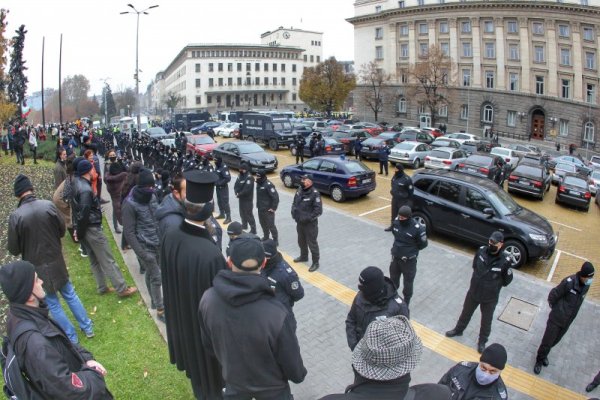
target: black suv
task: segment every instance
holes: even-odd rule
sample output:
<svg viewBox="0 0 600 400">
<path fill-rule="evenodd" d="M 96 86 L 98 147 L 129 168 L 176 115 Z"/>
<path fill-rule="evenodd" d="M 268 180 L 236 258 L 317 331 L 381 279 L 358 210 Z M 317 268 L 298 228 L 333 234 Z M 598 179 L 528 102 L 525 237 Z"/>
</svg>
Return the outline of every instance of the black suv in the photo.
<svg viewBox="0 0 600 400">
<path fill-rule="evenodd" d="M 412 177 L 414 186 L 413 215 L 426 226 L 428 233 L 434 231 L 453 237 L 457 237 L 481 245 L 487 244 L 492 231 L 500 230 L 505 236 L 504 251 L 511 257 L 514 267 L 520 267 L 529 260 L 547 259 L 553 254 L 556 243 L 556 237 L 550 224 L 545 218 L 519 205 L 497 185 L 488 179 L 458 172 L 439 170 L 419 170 Z"/>
</svg>

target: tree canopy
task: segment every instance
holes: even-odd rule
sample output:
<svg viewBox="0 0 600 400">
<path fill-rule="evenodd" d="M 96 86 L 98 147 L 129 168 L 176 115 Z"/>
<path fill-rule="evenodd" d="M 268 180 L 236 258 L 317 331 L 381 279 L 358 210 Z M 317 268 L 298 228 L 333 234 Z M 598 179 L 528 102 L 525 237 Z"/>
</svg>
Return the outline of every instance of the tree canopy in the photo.
<svg viewBox="0 0 600 400">
<path fill-rule="evenodd" d="M 178 94 L 171 91 L 169 91 L 163 100 L 164 104 L 166 105 L 169 110 L 171 110 L 177 107 L 178 103 L 182 100 L 182 96 Z"/>
<path fill-rule="evenodd" d="M 376 62 L 372 61 L 362 66 L 359 74 L 360 78 L 360 82 L 363 87 L 363 100 L 368 107 L 373 111 L 375 120 L 377 122 L 379 113 L 383 111 L 384 105 L 388 99 L 389 95 L 389 86 L 392 76 L 384 71 Z"/>
<path fill-rule="evenodd" d="M 16 35 L 12 38 L 12 51 L 10 59 L 10 63 L 7 88 L 9 101 L 17 105 L 17 110 L 15 117 L 18 121 L 22 121 L 21 109 L 21 105 L 26 95 L 28 80 L 25 74 L 27 68 L 23 59 L 23 52 L 26 32 L 25 25 L 21 25 L 16 31 Z"/>
<path fill-rule="evenodd" d="M 332 57 L 313 67 L 309 67 L 304 69 L 300 84 L 299 95 L 300 99 L 312 109 L 316 111 L 326 112 L 329 116 L 332 111 L 336 111 L 341 109 L 345 100 L 350 92 L 356 87 L 356 81 L 354 75 L 345 73 L 342 65 L 336 61 L 335 57 Z"/>
</svg>

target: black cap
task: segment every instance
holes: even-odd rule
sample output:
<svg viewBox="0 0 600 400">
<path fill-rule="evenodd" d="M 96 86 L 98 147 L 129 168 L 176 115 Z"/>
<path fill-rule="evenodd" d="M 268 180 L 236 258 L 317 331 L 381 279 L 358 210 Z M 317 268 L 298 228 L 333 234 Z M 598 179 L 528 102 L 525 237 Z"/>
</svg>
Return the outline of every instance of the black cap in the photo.
<svg viewBox="0 0 600 400">
<path fill-rule="evenodd" d="M 230 243 L 230 258 L 233 264 L 238 268 L 245 271 L 253 271 L 261 267 L 265 257 L 264 249 L 261 242 L 257 237 L 254 236 L 250 237 L 240 237 Z M 248 260 L 255 260 L 255 264 L 244 266 L 241 265 Z"/>
<path fill-rule="evenodd" d="M 250 170 L 250 165 L 246 161 L 242 161 L 244 162 L 241 162 L 239 169 L 247 171 Z"/>
<path fill-rule="evenodd" d="M 155 181 L 153 173 L 149 169 L 145 168 L 144 168 L 140 170 L 138 178 L 138 186 L 141 187 L 151 187 L 155 185 Z"/>
<path fill-rule="evenodd" d="M 403 166 L 401 163 L 396 163 L 395 165 L 395 169 L 400 171 L 404 171 L 404 167 Z"/>
<path fill-rule="evenodd" d="M 218 176 L 211 172 L 206 172 L 198 170 L 184 171 L 184 177 L 186 180 L 186 200 L 192 203 L 199 204 L 207 203 L 213 199 L 214 189 L 215 182 L 218 180 Z"/>
<path fill-rule="evenodd" d="M 592 263 L 588 261 L 587 261 L 583 263 L 581 268 L 579 272 L 579 276 L 585 278 L 589 278 L 594 276 L 595 269 Z"/>
<path fill-rule="evenodd" d="M 400 208 L 398 214 L 400 216 L 406 218 L 410 218 L 412 215 L 412 211 L 410 207 L 405 205 L 401 207 Z"/>
<path fill-rule="evenodd" d="M 497 231 L 494 231 L 491 235 L 489 239 L 489 241 L 490 241 L 497 244 L 498 243 L 503 243 L 504 241 L 504 236 L 501 232 Z"/>
<path fill-rule="evenodd" d="M 502 344 L 494 343 L 485 348 L 480 358 L 480 361 L 489 364 L 498 369 L 503 370 L 505 367 L 507 359 L 507 354 L 506 350 Z"/>
<path fill-rule="evenodd" d="M 373 266 L 369 266 L 362 271 L 359 276 L 359 283 L 358 287 L 359 289 L 367 300 L 376 299 L 379 297 L 385 288 L 385 278 L 382 270 L 377 267 Z"/>
<path fill-rule="evenodd" d="M 266 258 L 271 258 L 277 254 L 277 246 L 274 240 L 270 239 L 266 239 L 268 240 L 263 241 L 263 246 Z"/>
<path fill-rule="evenodd" d="M 239 235 L 243 232 L 241 223 L 236 221 L 235 221 L 231 223 L 230 223 L 227 228 L 227 234 L 230 235 Z"/>
<path fill-rule="evenodd" d="M 33 186 L 30 180 L 26 175 L 20 174 L 15 178 L 14 185 L 14 196 L 19 197 L 24 193 L 28 191 L 33 190 Z"/>
<path fill-rule="evenodd" d="M 266 176 L 266 170 L 264 168 L 260 168 L 256 171 L 256 175 L 259 176 Z"/>
<path fill-rule="evenodd" d="M 33 289 L 35 278 L 35 268 L 29 261 L 16 261 L 3 266 L 0 270 L 0 285 L 9 302 L 19 304 L 25 304 L 33 291 Z"/>
<path fill-rule="evenodd" d="M 91 162 L 86 159 L 83 159 L 78 162 L 77 167 L 77 171 L 79 176 L 81 176 L 87 173 L 91 170 L 93 166 L 92 166 Z"/>
</svg>

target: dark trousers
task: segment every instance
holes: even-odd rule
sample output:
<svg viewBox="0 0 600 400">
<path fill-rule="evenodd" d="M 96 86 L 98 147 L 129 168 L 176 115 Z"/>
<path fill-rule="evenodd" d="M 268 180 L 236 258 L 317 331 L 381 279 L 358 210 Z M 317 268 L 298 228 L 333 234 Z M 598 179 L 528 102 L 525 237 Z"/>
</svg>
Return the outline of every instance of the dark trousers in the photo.
<svg viewBox="0 0 600 400">
<path fill-rule="evenodd" d="M 17 163 L 19 163 L 24 164 L 23 145 L 16 145 L 15 148 L 16 157 Z"/>
<path fill-rule="evenodd" d="M 268 239 L 270 235 L 275 242 L 278 242 L 278 231 L 275 225 L 275 212 L 270 212 L 266 210 L 258 210 L 259 223 L 260 223 L 263 233 L 263 239 Z"/>
<path fill-rule="evenodd" d="M 311 254 L 313 263 L 318 263 L 320 254 L 319 253 L 319 248 L 317 240 L 318 234 L 318 220 L 308 222 L 304 223 L 297 223 L 298 244 L 300 248 L 300 257 L 308 259 L 308 250 L 310 249 Z"/>
<path fill-rule="evenodd" d="M 399 288 L 400 277 L 403 276 L 403 298 L 408 306 L 413 294 L 413 288 L 414 280 L 416 275 L 417 257 L 412 258 L 408 258 L 404 261 L 399 257 L 392 256 L 392 260 L 389 268 L 390 278 L 396 287 Z"/>
<path fill-rule="evenodd" d="M 567 331 L 570 325 L 563 327 L 559 326 L 549 319 L 547 323 L 546 329 L 543 336 L 542 341 L 538 349 L 536 361 L 541 362 L 547 357 L 551 350 L 555 345 L 559 343 L 562 338 Z"/>
<path fill-rule="evenodd" d="M 389 165 L 388 161 L 379 161 L 379 164 L 380 174 L 383 174 L 385 171 L 385 175 L 387 176 L 389 171 L 388 169 Z"/>
<path fill-rule="evenodd" d="M 239 211 L 242 225 L 243 229 L 247 229 L 249 224 L 251 229 L 251 233 L 256 233 L 256 224 L 255 219 L 253 213 L 253 205 L 252 200 L 239 199 Z"/>
<path fill-rule="evenodd" d="M 159 265 L 158 252 L 158 248 L 145 248 L 145 252 L 151 256 L 146 260 L 138 256 L 136 256 L 141 269 L 145 269 L 145 283 L 151 298 L 151 306 L 153 309 L 164 310 L 162 291 L 161 289 L 162 285 L 161 271 Z"/>
<path fill-rule="evenodd" d="M 220 214 L 223 215 L 230 216 L 231 212 L 229 202 L 229 193 L 228 186 L 216 187 L 217 202 Z"/>
<path fill-rule="evenodd" d="M 497 299 L 493 301 L 481 303 L 474 299 L 470 292 L 467 292 L 464 302 L 462 311 L 455 329 L 459 332 L 462 332 L 467 326 L 474 312 L 479 305 L 481 312 L 481 324 L 479 336 L 479 343 L 486 343 L 490 334 L 494 311 L 498 301 Z"/>
<path fill-rule="evenodd" d="M 399 208 L 404 205 L 412 206 L 411 205 L 411 200 L 408 198 L 400 198 L 397 196 L 392 196 L 391 211 L 391 221 L 393 222 L 395 218 L 399 217 L 398 216 Z"/>
<path fill-rule="evenodd" d="M 598 373 L 595 377 L 591 383 L 594 384 L 592 385 L 600 386 L 600 372 L 598 372 Z"/>
<path fill-rule="evenodd" d="M 299 162 L 300 159 L 302 163 L 303 161 L 304 163 L 304 149 L 297 148 L 296 151 L 296 164 L 300 163 Z"/>
<path fill-rule="evenodd" d="M 31 150 L 34 163 L 37 163 L 37 147 L 30 147 Z"/>
<path fill-rule="evenodd" d="M 287 387 L 283 389 L 279 390 L 265 392 L 253 393 L 240 393 L 230 388 L 226 387 L 223 399 L 228 400 L 293 400 L 293 396 L 290 389 L 289 385 L 286 385 Z"/>
</svg>

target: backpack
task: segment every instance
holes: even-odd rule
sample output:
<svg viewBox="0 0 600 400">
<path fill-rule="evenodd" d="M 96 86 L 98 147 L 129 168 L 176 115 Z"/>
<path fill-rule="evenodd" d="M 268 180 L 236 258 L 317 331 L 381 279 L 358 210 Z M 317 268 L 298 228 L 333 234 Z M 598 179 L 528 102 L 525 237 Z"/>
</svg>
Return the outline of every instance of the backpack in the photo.
<svg viewBox="0 0 600 400">
<path fill-rule="evenodd" d="M 32 398 L 34 393 L 37 393 L 30 381 L 22 370 L 16 357 L 13 344 L 21 335 L 29 331 L 37 329 L 37 327 L 32 321 L 21 321 L 17 326 L 11 336 L 13 340 L 7 336 L 3 336 L 2 349 L 0 356 L 0 363 L 2 368 L 4 381 L 3 391 L 7 398 L 13 400 L 28 399 Z"/>
</svg>

